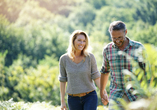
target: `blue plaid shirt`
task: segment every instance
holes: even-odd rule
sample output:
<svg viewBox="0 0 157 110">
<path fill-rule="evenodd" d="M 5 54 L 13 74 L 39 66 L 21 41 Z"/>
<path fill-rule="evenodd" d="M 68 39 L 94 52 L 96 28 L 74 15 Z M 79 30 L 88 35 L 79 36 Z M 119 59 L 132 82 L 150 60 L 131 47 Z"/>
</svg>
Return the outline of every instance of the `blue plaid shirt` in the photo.
<svg viewBox="0 0 157 110">
<path fill-rule="evenodd" d="M 110 97 L 108 98 L 115 100 L 118 98 L 121 98 L 123 95 L 125 93 L 130 101 L 134 101 L 138 98 L 136 97 L 138 96 L 131 94 L 131 90 L 132 92 L 133 88 L 127 90 L 125 86 L 125 83 L 123 70 L 126 69 L 130 71 L 131 73 L 133 67 L 130 60 L 128 58 L 127 59 L 125 55 L 119 54 L 119 51 L 122 51 L 112 42 L 111 42 L 104 48 L 103 53 L 103 64 L 101 69 L 100 72 L 106 74 L 110 73 L 111 77 L 110 86 Z M 134 41 L 133 41 L 126 37 L 129 41 L 129 45 L 121 52 L 123 52 L 130 56 L 136 61 L 138 62 L 139 61 L 139 57 L 136 55 L 137 49 L 139 49 L 141 46 L 143 50 L 144 49 L 143 45 L 141 43 Z"/>
</svg>

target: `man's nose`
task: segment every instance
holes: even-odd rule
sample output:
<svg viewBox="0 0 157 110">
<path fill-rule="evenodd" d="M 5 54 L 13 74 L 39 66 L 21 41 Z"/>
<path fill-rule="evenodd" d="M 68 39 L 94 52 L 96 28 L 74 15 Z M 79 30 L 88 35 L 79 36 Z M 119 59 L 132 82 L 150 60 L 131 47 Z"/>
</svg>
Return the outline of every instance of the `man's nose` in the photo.
<svg viewBox="0 0 157 110">
<path fill-rule="evenodd" d="M 117 40 L 116 39 L 116 43 L 119 43 L 121 41 Z"/>
</svg>

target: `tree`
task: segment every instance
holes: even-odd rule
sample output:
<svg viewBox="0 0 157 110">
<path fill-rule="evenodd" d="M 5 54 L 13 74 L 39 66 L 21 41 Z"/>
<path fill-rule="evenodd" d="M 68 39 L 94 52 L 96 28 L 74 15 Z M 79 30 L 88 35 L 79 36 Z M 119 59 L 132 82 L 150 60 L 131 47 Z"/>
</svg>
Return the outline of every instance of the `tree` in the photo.
<svg viewBox="0 0 157 110">
<path fill-rule="evenodd" d="M 139 4 L 136 8 L 136 12 L 138 16 L 137 20 L 138 18 L 138 20 L 141 19 L 145 22 L 147 22 L 151 24 L 151 25 L 155 25 L 156 24 L 157 16 L 157 6 L 156 8 L 157 4 L 157 1 L 155 0 L 139 0 L 138 3 Z"/>
<path fill-rule="evenodd" d="M 153 26 L 149 26 L 149 28 L 148 29 L 144 29 L 139 31 L 135 34 L 134 39 L 143 43 L 147 43 L 152 44 L 156 46 L 157 46 L 157 34 L 156 33 L 157 23 Z"/>
<path fill-rule="evenodd" d="M 15 22 L 18 17 L 19 14 L 24 5 L 25 1 L 26 0 L 1 0 L 0 3 L 1 4 L 0 7 L 1 11 L 0 9 L 0 14 L 4 15 L 10 22 Z"/>
<path fill-rule="evenodd" d="M 18 55 L 18 53 L 22 52 L 21 51 L 22 46 L 23 48 L 23 41 L 22 37 L 20 37 L 22 33 L 21 32 L 22 30 L 18 28 L 14 28 L 13 25 L 12 26 L 4 16 L 0 16 L 0 42 L 1 40 L 0 52 L 3 52 L 7 50 L 8 52 L 6 56 L 5 62 L 5 66 L 6 64 L 7 66 L 11 64 L 12 64 L 13 59 L 16 59 Z"/>
<path fill-rule="evenodd" d="M 106 5 L 108 5 L 108 1 L 106 0 L 86 0 L 86 2 L 91 4 L 94 8 L 98 9 L 102 9 L 100 8 Z"/>
<path fill-rule="evenodd" d="M 76 25 L 82 25 L 82 27 L 87 25 L 88 23 L 92 23 L 92 22 L 95 18 L 95 9 L 89 4 L 85 3 L 81 5 L 76 8 L 72 11 L 72 14 L 71 12 L 68 18 L 70 19 L 70 22 L 72 22 Z"/>
</svg>

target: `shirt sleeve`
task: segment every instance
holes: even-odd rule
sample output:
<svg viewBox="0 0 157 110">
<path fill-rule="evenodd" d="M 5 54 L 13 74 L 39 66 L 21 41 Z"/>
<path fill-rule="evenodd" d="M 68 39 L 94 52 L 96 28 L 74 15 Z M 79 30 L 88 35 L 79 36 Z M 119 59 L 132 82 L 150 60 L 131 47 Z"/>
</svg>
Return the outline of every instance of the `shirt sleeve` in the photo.
<svg viewBox="0 0 157 110">
<path fill-rule="evenodd" d="M 103 53 L 103 61 L 102 66 L 100 72 L 101 73 L 106 74 L 110 72 L 110 68 L 109 63 L 107 56 L 107 48 L 104 48 Z"/>
<path fill-rule="evenodd" d="M 59 81 L 62 82 L 67 82 L 67 76 L 65 68 L 65 66 L 64 59 L 66 58 L 61 56 L 59 62 L 59 73 L 60 73 L 59 77 Z"/>
<path fill-rule="evenodd" d="M 96 60 L 93 54 L 90 55 L 91 59 L 91 76 L 93 80 L 100 77 L 100 74 L 97 68 L 97 65 Z"/>
</svg>

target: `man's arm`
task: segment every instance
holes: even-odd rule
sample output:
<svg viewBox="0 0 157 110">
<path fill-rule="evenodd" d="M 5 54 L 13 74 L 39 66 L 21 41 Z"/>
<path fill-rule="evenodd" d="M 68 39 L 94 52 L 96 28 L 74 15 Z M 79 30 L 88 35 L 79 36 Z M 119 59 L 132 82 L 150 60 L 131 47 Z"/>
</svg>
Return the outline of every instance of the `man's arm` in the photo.
<svg viewBox="0 0 157 110">
<path fill-rule="evenodd" d="M 105 90 L 106 87 L 109 75 L 109 73 L 105 74 L 101 73 L 100 86 L 100 93 L 101 99 L 103 104 L 106 105 L 108 104 L 108 97 L 106 89 Z"/>
</svg>

